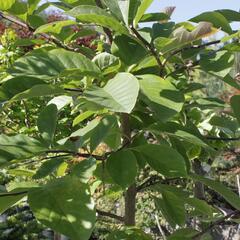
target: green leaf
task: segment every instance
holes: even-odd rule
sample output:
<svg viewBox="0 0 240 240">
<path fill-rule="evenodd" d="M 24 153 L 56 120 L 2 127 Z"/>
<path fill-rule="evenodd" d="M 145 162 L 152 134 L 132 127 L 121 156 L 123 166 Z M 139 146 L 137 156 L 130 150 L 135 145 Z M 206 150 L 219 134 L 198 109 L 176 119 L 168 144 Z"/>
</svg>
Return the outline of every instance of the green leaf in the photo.
<svg viewBox="0 0 240 240">
<path fill-rule="evenodd" d="M 16 95 L 10 100 L 15 101 L 17 101 L 25 99 L 30 99 L 32 98 L 45 96 L 56 95 L 64 94 L 66 92 L 61 88 L 56 86 L 44 84 L 40 84 L 42 85 L 36 85 L 31 88 L 30 89 Z"/>
<path fill-rule="evenodd" d="M 48 160 L 41 165 L 38 169 L 36 173 L 33 177 L 33 179 L 39 179 L 47 177 L 49 175 L 58 169 L 58 168 L 64 161 L 64 157 L 60 157 L 62 156 Z"/>
<path fill-rule="evenodd" d="M 139 24 L 138 23 L 141 19 L 146 10 L 149 8 L 153 1 L 154 0 L 142 0 L 141 3 L 141 5 L 139 6 L 135 17 L 133 23 L 135 27 Z"/>
<path fill-rule="evenodd" d="M 83 6 L 78 6 L 67 12 L 67 14 L 73 17 L 75 17 L 80 21 L 86 23 L 92 23 L 106 27 L 111 29 L 119 33 L 125 34 L 129 34 L 127 28 L 122 25 L 119 21 L 103 9 L 100 8 L 95 6 L 81 5 Z"/>
<path fill-rule="evenodd" d="M 75 176 L 79 178 L 80 181 L 84 183 L 87 183 L 91 177 L 92 177 L 94 172 L 96 169 L 97 165 L 96 163 L 96 159 L 92 157 L 85 159 L 76 164 L 73 168 L 71 174 L 71 176 Z"/>
<path fill-rule="evenodd" d="M 164 145 L 160 145 L 146 144 L 148 145 L 144 145 L 137 147 L 131 149 L 141 154 L 146 160 L 151 167 L 158 172 L 167 177 L 186 177 L 187 173 L 185 161 L 183 157 L 174 149 L 168 146 Z"/>
<path fill-rule="evenodd" d="M 27 4 L 25 2 L 15 1 L 15 3 L 10 7 L 12 8 L 8 9 L 8 12 L 12 13 L 11 14 L 19 16 L 19 17 L 24 14 L 27 13 Z"/>
<path fill-rule="evenodd" d="M 212 23 L 214 27 L 219 28 L 225 32 L 231 34 L 232 32 L 231 26 L 230 25 L 228 21 L 221 13 L 214 11 L 212 12 L 206 12 L 199 15 L 189 20 L 189 21 L 196 22 L 201 22 L 203 21 Z"/>
<path fill-rule="evenodd" d="M 133 109 L 136 103 L 138 95 L 139 89 L 139 85 L 138 81 L 132 74 L 128 73 L 118 73 L 113 79 L 109 80 L 105 87 L 103 88 L 96 87 L 92 87 L 84 92 L 84 95 L 88 101 L 93 102 L 110 110 L 114 112 L 121 112 L 130 113 Z"/>
<path fill-rule="evenodd" d="M 51 104 L 47 106 L 41 111 L 41 112 L 38 118 L 37 124 L 39 132 L 40 132 L 43 139 L 50 144 L 53 142 L 55 131 L 56 130 L 57 118 L 58 110 L 55 104 Z"/>
<path fill-rule="evenodd" d="M 195 174 L 191 174 L 190 178 L 191 177 L 193 181 L 199 181 L 211 188 L 215 191 L 219 193 L 227 202 L 235 208 L 239 210 L 240 210 L 240 200 L 239 196 L 230 190 L 225 186 L 221 183 L 217 181 L 206 178 L 203 177 Z"/>
<path fill-rule="evenodd" d="M 43 151 L 47 149 L 45 147 L 42 143 L 35 139 L 22 134 L 20 134 L 13 136 L 9 136 L 2 134 L 0 136 L 0 163 L 4 163 L 7 161 L 9 161 L 17 159 L 25 159 Z"/>
<path fill-rule="evenodd" d="M 43 186 L 44 187 L 37 188 L 29 192 L 28 196 L 28 200 L 30 207 L 34 214 L 37 219 L 46 226 L 73 239 L 88 240 L 92 232 L 95 223 L 96 215 L 93 202 L 90 195 L 89 191 L 88 186 L 80 182 L 77 177 L 72 177 L 68 176 L 63 178 L 55 180 Z"/>
<path fill-rule="evenodd" d="M 115 56 L 119 57 L 122 62 L 127 66 L 130 66 L 135 64 L 139 62 L 143 59 L 149 54 L 147 50 L 140 44 L 134 39 L 130 37 L 124 35 L 120 35 L 115 37 L 113 43 L 111 47 L 111 51 Z M 127 42 L 128 44 L 125 43 Z"/>
<path fill-rule="evenodd" d="M 74 25 L 76 24 L 76 22 L 72 20 L 62 20 L 64 21 L 59 21 L 53 22 L 43 25 L 42 25 L 36 29 L 34 33 L 36 34 L 43 33 L 53 33 L 60 34 L 60 33 L 62 29 L 63 28 L 67 26 Z"/>
<path fill-rule="evenodd" d="M 240 95 L 236 95 L 232 97 L 230 101 L 231 102 L 231 106 L 235 116 L 236 116 L 237 119 L 239 124 L 240 124 Z"/>
<path fill-rule="evenodd" d="M 228 51 L 222 50 L 223 51 L 219 51 L 213 54 L 209 54 L 201 55 L 200 62 L 201 69 L 215 76 L 224 77 L 226 77 L 230 72 L 233 66 L 234 62 L 234 55 Z"/>
<path fill-rule="evenodd" d="M 27 1 L 28 5 L 28 14 L 31 15 L 33 14 L 41 0 L 29 0 Z"/>
<path fill-rule="evenodd" d="M 3 83 L 0 88 L 0 101 L 5 101 L 9 100 L 14 97 L 14 96 L 31 88 L 36 85 L 43 84 L 45 84 L 46 83 L 42 80 L 37 78 L 27 77 L 21 77 L 23 76 L 19 77 L 12 78 Z"/>
<path fill-rule="evenodd" d="M 186 218 L 185 209 L 183 199 L 180 198 L 172 192 L 168 191 L 162 191 L 161 194 L 162 195 L 160 199 L 155 198 L 155 202 L 156 206 L 162 213 L 168 222 L 174 227 L 177 225 L 184 225 Z"/>
<path fill-rule="evenodd" d="M 93 111 L 87 111 L 83 113 L 82 113 L 76 117 L 73 121 L 73 126 L 76 126 L 77 125 L 88 118 L 92 116 L 95 112 Z"/>
<path fill-rule="evenodd" d="M 138 168 L 137 167 L 137 161 L 134 154 L 131 151 L 127 150 L 123 150 L 111 154 L 107 160 L 106 166 L 109 174 L 115 182 L 123 188 L 125 188 L 129 186 L 133 183 L 134 183 L 137 173 Z"/>
<path fill-rule="evenodd" d="M 240 21 L 240 12 L 234 11 L 235 10 L 226 9 L 223 9 L 215 11 L 218 12 L 221 14 L 230 22 Z"/>
<path fill-rule="evenodd" d="M 15 2 L 15 0 L 0 0 L 0 10 L 6 11 L 6 10 L 10 9 Z"/>
<path fill-rule="evenodd" d="M 121 63 L 118 57 L 115 56 L 111 54 L 104 52 L 97 55 L 93 58 L 93 62 L 98 66 L 101 71 L 103 71 L 104 74 L 108 74 L 114 72 L 115 72 L 121 67 Z"/>
<path fill-rule="evenodd" d="M 237 122 L 226 117 L 222 116 L 221 117 L 217 116 L 213 116 L 210 120 L 209 123 L 212 125 L 227 129 L 227 130 L 231 130 L 234 134 L 237 131 L 238 127 L 238 126 Z M 240 101 L 237 103 L 240 104 Z"/>
<path fill-rule="evenodd" d="M 59 111 L 65 107 L 65 106 L 69 105 L 72 101 L 73 100 L 72 97 L 64 95 L 60 96 L 55 97 L 49 101 L 47 105 L 53 104 L 56 105 L 56 106 L 58 110 Z"/>
<path fill-rule="evenodd" d="M 182 93 L 175 88 L 168 79 L 163 79 L 155 75 L 139 75 L 140 81 L 140 87 L 142 95 L 142 99 L 156 114 L 158 118 L 162 121 L 166 121 L 181 111 L 184 101 L 184 97 Z"/>
<path fill-rule="evenodd" d="M 25 197 L 27 193 L 26 192 L 25 193 L 26 189 L 15 189 L 7 193 L 11 194 L 12 193 L 20 193 L 14 196 L 2 196 L 7 192 L 1 192 L 0 195 L 0 214 L 4 213 L 9 208 L 17 203 Z M 24 192 L 22 193 L 20 192 Z"/>
<path fill-rule="evenodd" d="M 62 49 L 52 49 L 54 50 L 47 51 L 35 52 L 18 59 L 9 70 L 9 73 L 15 76 L 30 76 L 40 78 L 45 78 L 49 79 L 59 77 L 60 75 L 67 76 L 73 74 L 77 75 L 80 77 L 88 76 L 92 76 L 97 78 L 102 75 L 97 66 L 86 57 L 80 53 L 76 53 L 72 52 Z"/>
<path fill-rule="evenodd" d="M 145 14 L 141 17 L 140 22 L 154 22 L 165 21 L 169 20 L 169 16 L 167 14 L 163 13 L 149 13 Z"/>
</svg>

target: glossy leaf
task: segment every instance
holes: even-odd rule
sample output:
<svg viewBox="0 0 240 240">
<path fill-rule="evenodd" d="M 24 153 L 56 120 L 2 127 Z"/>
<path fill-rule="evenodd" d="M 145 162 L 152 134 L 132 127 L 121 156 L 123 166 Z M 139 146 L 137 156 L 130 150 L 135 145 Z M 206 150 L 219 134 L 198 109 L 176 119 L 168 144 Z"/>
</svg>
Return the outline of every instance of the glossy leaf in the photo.
<svg viewBox="0 0 240 240">
<path fill-rule="evenodd" d="M 139 89 L 139 85 L 138 81 L 134 76 L 129 73 L 118 73 L 113 79 L 109 80 L 105 87 L 101 88 L 97 87 L 93 87 L 85 91 L 84 94 L 87 100 L 93 102 L 110 110 L 114 112 L 121 112 L 130 113 L 133 109 L 136 103 L 138 95 Z"/>
<path fill-rule="evenodd" d="M 28 196 L 28 200 L 30 207 L 34 214 L 36 218 L 46 226 L 73 239 L 77 239 L 88 240 L 92 232 L 95 221 L 96 215 L 93 202 L 89 193 L 89 190 L 86 184 L 81 183 L 77 177 L 72 177 L 68 176 L 61 179 L 57 179 L 48 183 L 42 187 L 37 188 L 29 192 Z"/>
<path fill-rule="evenodd" d="M 155 75 L 139 75 L 140 81 L 140 88 L 142 95 L 142 100 L 154 111 L 157 116 L 161 121 L 165 121 L 177 114 L 179 112 L 180 112 L 183 106 L 184 98 L 183 94 L 180 92 L 166 79 L 165 80 Z"/>
<path fill-rule="evenodd" d="M 106 165 L 108 172 L 114 181 L 116 183 L 122 187 L 123 188 L 125 188 L 131 185 L 135 180 L 135 178 L 137 174 L 137 161 L 134 155 L 131 151 L 127 150 L 122 150 L 124 151 L 119 151 L 111 154 L 107 161 Z"/>
<path fill-rule="evenodd" d="M 61 49 L 54 49 L 49 51 L 44 51 L 32 54 L 29 54 L 17 60 L 9 71 L 12 75 L 17 76 L 30 76 L 40 78 L 55 78 L 61 75 L 68 75 L 75 74 L 80 77 L 87 76 L 91 76 L 100 77 L 101 73 L 97 66 L 86 57 L 80 53 L 76 53 L 68 51 Z"/>
<path fill-rule="evenodd" d="M 185 161 L 183 157 L 174 149 L 168 146 L 164 145 L 158 145 L 149 144 L 145 145 L 133 148 L 133 150 L 141 154 L 152 168 L 157 171 L 163 175 L 167 177 L 183 177 L 187 176 L 187 173 Z"/>
<path fill-rule="evenodd" d="M 80 21 L 86 23 L 94 23 L 98 25 L 100 25 L 104 27 L 107 27 L 117 32 L 124 34 L 128 34 L 128 32 L 127 28 L 122 25 L 119 21 L 103 9 L 99 8 L 100 7 L 85 5 L 81 5 L 83 6 L 78 6 L 67 12 L 67 14 L 73 17 L 75 17 Z"/>
</svg>

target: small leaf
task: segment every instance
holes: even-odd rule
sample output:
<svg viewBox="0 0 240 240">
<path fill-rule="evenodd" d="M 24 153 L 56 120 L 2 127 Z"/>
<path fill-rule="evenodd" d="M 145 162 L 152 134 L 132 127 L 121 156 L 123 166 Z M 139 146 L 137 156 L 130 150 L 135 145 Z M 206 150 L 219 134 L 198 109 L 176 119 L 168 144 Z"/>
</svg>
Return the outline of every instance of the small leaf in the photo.
<svg viewBox="0 0 240 240">
<path fill-rule="evenodd" d="M 28 195 L 28 200 L 30 207 L 34 214 L 37 219 L 46 226 L 73 239 L 88 240 L 92 232 L 95 223 L 96 215 L 93 202 L 89 193 L 89 190 L 86 184 L 81 183 L 77 177 L 72 177 L 68 176 L 63 178 L 55 180 L 43 186 L 30 191 Z"/>
<path fill-rule="evenodd" d="M 141 19 L 146 10 L 149 8 L 153 1 L 154 0 L 142 0 L 141 3 L 141 5 L 139 6 L 135 17 L 133 23 L 135 27 L 139 24 L 138 23 Z"/>
<path fill-rule="evenodd" d="M 43 109 L 40 114 L 37 123 L 38 129 L 42 136 L 42 138 L 50 144 L 53 142 L 55 132 L 56 128 L 57 120 L 57 116 L 58 110 L 55 104 L 50 104 Z"/>
<path fill-rule="evenodd" d="M 84 94 L 87 100 L 93 102 L 110 110 L 114 112 L 121 112 L 130 113 L 133 109 L 136 103 L 138 95 L 139 89 L 139 85 L 138 81 L 132 74 L 128 73 L 118 73 L 113 79 L 109 80 L 104 88 L 93 87 L 85 91 Z"/>
<path fill-rule="evenodd" d="M 125 188 L 131 185 L 135 180 L 135 178 L 137 174 L 137 161 L 134 155 L 131 151 L 127 150 L 123 150 L 125 151 L 119 151 L 111 154 L 110 156 L 107 160 L 106 166 L 108 171 L 110 175 L 114 181 L 115 182 L 123 188 Z"/>
<path fill-rule="evenodd" d="M 136 151 L 142 155 L 153 169 L 157 171 L 163 175 L 167 177 L 186 177 L 187 173 L 185 161 L 183 157 L 174 149 L 168 146 L 164 145 L 159 145 L 147 144 L 137 147 L 131 149 L 134 151 Z"/>
</svg>

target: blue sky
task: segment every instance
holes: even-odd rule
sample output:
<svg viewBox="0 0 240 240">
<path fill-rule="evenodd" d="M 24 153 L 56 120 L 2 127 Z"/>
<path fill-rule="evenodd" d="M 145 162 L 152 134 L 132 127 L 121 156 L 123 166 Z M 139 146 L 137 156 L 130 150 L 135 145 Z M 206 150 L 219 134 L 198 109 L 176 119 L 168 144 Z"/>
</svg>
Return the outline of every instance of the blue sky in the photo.
<svg viewBox="0 0 240 240">
<path fill-rule="evenodd" d="M 167 6 L 176 6 L 176 8 L 175 12 L 172 17 L 173 20 L 177 22 L 189 20 L 192 17 L 197 15 L 202 12 L 214 10 L 219 9 L 231 9 L 237 11 L 239 11 L 240 7 L 240 0 L 154 0 L 154 2 L 148 11 L 153 12 L 157 12 Z"/>
</svg>

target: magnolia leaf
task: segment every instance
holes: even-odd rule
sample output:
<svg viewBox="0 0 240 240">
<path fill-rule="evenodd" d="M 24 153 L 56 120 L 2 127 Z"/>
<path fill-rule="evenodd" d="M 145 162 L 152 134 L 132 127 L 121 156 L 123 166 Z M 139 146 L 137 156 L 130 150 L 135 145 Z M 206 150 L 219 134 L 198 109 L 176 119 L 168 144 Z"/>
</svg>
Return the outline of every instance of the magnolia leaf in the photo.
<svg viewBox="0 0 240 240">
<path fill-rule="evenodd" d="M 125 34 L 129 34 L 127 28 L 122 25 L 118 20 L 103 9 L 100 8 L 95 6 L 81 5 L 83 6 L 78 6 L 67 12 L 67 14 L 78 19 L 78 20 L 83 22 L 86 23 L 94 23 L 101 26 L 109 28 L 119 33 Z"/>
<path fill-rule="evenodd" d="M 133 109 L 136 103 L 138 95 L 139 89 L 139 85 L 138 81 L 132 74 L 128 73 L 118 73 L 113 79 L 109 80 L 104 88 L 95 87 L 91 87 L 83 93 L 87 100 L 93 102 L 110 110 L 114 112 L 121 112 L 130 113 Z"/>
<path fill-rule="evenodd" d="M 54 49 L 47 51 L 35 52 L 18 59 L 9 70 L 10 74 L 17 76 L 29 76 L 39 78 L 44 78 L 49 79 L 58 77 L 61 75 L 65 76 L 72 75 L 77 75 L 78 77 L 91 76 L 98 78 L 102 75 L 98 67 L 86 57 L 79 53 L 72 52 L 62 49 Z"/>
<path fill-rule="evenodd" d="M 232 33 L 232 30 L 230 25 L 228 21 L 220 12 L 215 11 L 211 12 L 206 12 L 199 15 L 189 20 L 197 23 L 203 21 L 207 22 L 212 23 L 215 28 L 219 28 L 223 31 L 230 34 Z"/>
<path fill-rule="evenodd" d="M 184 97 L 182 93 L 175 88 L 168 79 L 163 79 L 155 75 L 149 75 L 143 75 L 139 76 L 140 80 L 140 88 L 142 95 L 142 99 L 156 114 L 159 119 L 164 122 L 175 115 L 180 112 L 183 106 L 184 101 Z"/>
<path fill-rule="evenodd" d="M 89 190 L 87 185 L 81 183 L 77 177 L 68 176 L 63 178 L 52 181 L 43 186 L 30 191 L 28 195 L 28 200 L 30 207 L 34 214 L 37 219 L 46 226 L 73 239 L 77 239 L 88 240 L 92 232 L 95 223 L 96 215 L 93 201 L 92 201 Z"/>
<path fill-rule="evenodd" d="M 72 20 L 62 20 L 64 21 L 59 21 L 53 22 L 43 25 L 42 25 L 36 29 L 34 33 L 36 34 L 43 33 L 54 33 L 59 34 L 61 31 L 63 27 L 70 26 L 76 24 L 76 22 Z"/>
<path fill-rule="evenodd" d="M 54 138 L 54 136 L 56 128 L 57 120 L 57 116 L 58 110 L 55 104 L 51 104 L 47 106 L 46 106 L 41 112 L 38 118 L 37 124 L 39 132 L 41 133 L 43 139 L 50 144 L 51 144 Z"/>
<path fill-rule="evenodd" d="M 174 149 L 168 146 L 164 145 L 159 145 L 148 144 L 140 146 L 131 149 L 141 154 L 152 168 L 157 171 L 163 175 L 167 177 L 186 177 L 187 173 L 185 161 L 183 157 Z"/>
<path fill-rule="evenodd" d="M 135 27 L 139 24 L 138 23 L 141 19 L 146 10 L 149 8 L 153 1 L 154 0 L 142 0 L 141 3 L 141 5 L 139 6 L 135 17 L 133 23 Z"/>
<path fill-rule="evenodd" d="M 178 42 L 184 44 L 186 44 L 190 42 L 195 41 L 202 38 L 206 37 L 215 33 L 215 32 L 212 28 L 212 24 L 207 22 L 200 22 L 196 27 L 195 29 L 190 32 L 184 28 L 184 26 L 181 27 L 176 29 L 172 34 L 173 36 L 173 38 L 177 39 Z"/>
<path fill-rule="evenodd" d="M 134 182 L 137 175 L 137 169 L 138 171 L 137 165 L 137 161 L 135 155 L 129 150 L 123 150 L 111 154 L 107 160 L 106 166 L 109 174 L 114 181 L 115 182 L 123 188 L 125 188 L 129 186 Z"/>
</svg>

